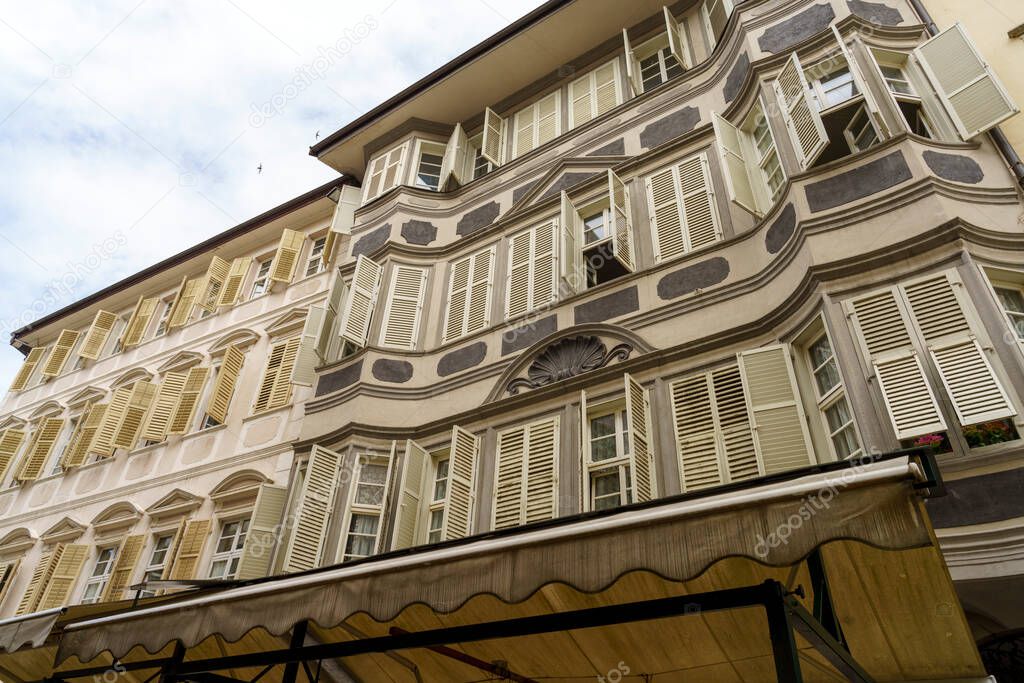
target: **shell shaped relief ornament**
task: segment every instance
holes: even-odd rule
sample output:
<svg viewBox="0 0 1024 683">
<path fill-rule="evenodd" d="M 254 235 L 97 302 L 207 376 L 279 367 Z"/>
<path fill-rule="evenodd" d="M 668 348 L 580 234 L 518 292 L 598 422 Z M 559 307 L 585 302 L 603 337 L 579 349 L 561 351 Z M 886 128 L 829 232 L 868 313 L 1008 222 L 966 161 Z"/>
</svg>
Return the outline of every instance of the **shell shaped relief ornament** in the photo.
<svg viewBox="0 0 1024 683">
<path fill-rule="evenodd" d="M 527 371 L 527 377 L 514 379 L 508 385 L 507 390 L 510 395 L 517 395 L 522 388 L 532 389 L 544 386 L 604 367 L 617 358 L 619 362 L 628 359 L 633 350 L 632 345 L 624 343 L 616 345 L 609 351 L 604 343 L 594 336 L 578 336 L 560 340 L 544 349 L 530 365 Z"/>
</svg>

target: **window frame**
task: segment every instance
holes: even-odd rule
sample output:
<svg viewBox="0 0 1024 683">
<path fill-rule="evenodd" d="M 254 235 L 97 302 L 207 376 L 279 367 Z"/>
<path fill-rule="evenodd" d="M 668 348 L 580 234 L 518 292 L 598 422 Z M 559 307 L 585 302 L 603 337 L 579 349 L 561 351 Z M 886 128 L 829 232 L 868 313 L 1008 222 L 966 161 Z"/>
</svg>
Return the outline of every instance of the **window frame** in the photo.
<svg viewBox="0 0 1024 683">
<path fill-rule="evenodd" d="M 325 271 L 327 267 L 327 262 L 325 258 L 325 251 L 328 235 L 326 231 L 318 235 L 309 237 L 309 247 L 306 259 L 306 263 L 303 273 L 305 278 L 313 277 Z"/>
<path fill-rule="evenodd" d="M 95 604 L 102 601 L 104 592 L 111 577 L 117 560 L 118 550 L 118 544 L 97 547 L 96 557 L 92 565 L 92 569 L 83 586 L 79 604 Z M 109 554 L 103 575 L 96 573 L 104 556 L 109 550 Z M 92 587 L 97 587 L 94 595 L 90 596 L 89 592 Z"/>
<path fill-rule="evenodd" d="M 817 318 L 808 328 L 809 340 L 801 346 L 803 360 L 808 371 L 814 399 L 823 433 L 828 443 L 829 451 L 836 460 L 852 459 L 864 453 L 864 445 L 848 393 L 834 344 L 821 318 Z M 848 429 L 852 430 L 853 440 L 858 447 L 846 455 L 841 457 L 836 447 L 835 436 Z M 838 428 L 833 430 L 828 418 L 828 412 L 841 402 L 845 402 L 850 419 Z M 818 382 L 818 371 L 824 369 L 830 362 L 834 368 L 836 381 L 827 391 L 822 392 Z M 811 350 L 823 341 L 827 344 L 829 356 L 822 362 L 816 366 Z"/>
<path fill-rule="evenodd" d="M 414 163 L 410 165 L 411 174 L 410 185 L 418 189 L 435 192 L 441 191 L 441 173 L 446 147 L 445 143 L 439 141 L 420 138 L 416 138 L 413 156 Z M 434 188 L 420 181 L 420 170 L 423 163 L 423 155 L 432 153 L 440 159 L 437 165 L 437 184 Z M 435 152 L 427 151 L 427 147 L 435 147 Z"/>
<path fill-rule="evenodd" d="M 635 495 L 631 472 L 629 471 L 630 457 L 628 450 L 628 418 L 624 397 L 604 400 L 587 405 L 587 423 L 585 433 L 587 437 L 585 448 L 583 487 L 583 511 L 590 511 L 620 507 L 631 504 Z M 615 456 L 595 462 L 593 458 L 593 445 L 595 440 L 592 427 L 594 421 L 610 415 L 614 416 L 615 425 L 613 434 L 596 437 L 602 439 L 614 436 L 615 446 Z M 596 476 L 606 476 L 613 470 L 618 474 L 619 484 L 619 503 L 609 508 L 597 508 L 595 502 L 596 489 L 594 482 Z"/>
<path fill-rule="evenodd" d="M 251 523 L 251 512 L 245 515 L 218 519 L 218 533 L 214 540 L 213 551 L 210 556 L 206 573 L 208 579 L 232 580 L 236 577 Z M 224 530 L 232 524 L 239 524 L 238 530 L 230 537 L 234 539 L 230 549 L 226 551 L 217 551 L 221 541 L 225 539 Z M 218 562 L 225 562 L 226 571 L 223 575 L 215 576 L 213 572 Z M 231 569 L 234 562 L 233 572 Z"/>
<path fill-rule="evenodd" d="M 643 93 L 647 93 L 684 74 L 687 70 L 672 53 L 667 31 L 662 31 L 656 35 L 640 44 L 633 49 L 636 66 Z M 644 71 L 643 62 L 657 55 L 659 82 L 649 87 L 644 77 Z M 673 68 L 669 64 L 670 59 L 679 73 L 675 75 L 669 75 L 669 70 Z"/>
<path fill-rule="evenodd" d="M 445 516 L 447 512 L 446 506 L 448 489 L 450 485 L 450 463 L 451 457 L 450 446 L 429 450 L 431 478 L 427 480 L 433 484 L 427 491 L 428 495 L 424 497 L 425 507 L 424 518 L 426 522 L 424 526 L 424 542 L 428 544 L 441 542 L 443 538 Z M 436 530 L 432 527 L 434 514 L 440 512 L 440 525 Z M 439 500 L 436 496 L 439 484 L 443 484 L 443 491 Z M 445 467 L 443 479 L 438 476 L 443 463 Z M 435 532 L 437 536 L 437 540 L 431 540 Z"/>
<path fill-rule="evenodd" d="M 762 199 L 766 202 L 763 213 L 767 214 L 777 203 L 786 185 L 788 177 L 780 155 L 777 141 L 765 108 L 760 98 L 747 114 L 738 129 L 744 134 L 741 144 L 757 166 L 760 181 L 757 185 L 757 190 L 765 193 Z M 762 155 L 756 133 L 759 127 L 757 120 L 763 121 L 771 144 L 770 149 Z M 781 177 L 778 187 L 772 188 L 771 179 L 776 173 L 769 174 L 766 170 L 773 156 L 775 160 L 776 170 Z"/>
<path fill-rule="evenodd" d="M 254 278 L 249 288 L 249 295 L 248 300 L 254 300 L 270 293 L 272 286 L 272 282 L 269 278 L 273 262 L 273 254 L 261 258 L 256 256 L 255 261 Z M 262 287 L 261 291 L 257 292 L 257 287 Z"/>
<path fill-rule="evenodd" d="M 151 533 L 152 543 L 149 549 L 148 560 L 142 571 L 142 580 L 147 583 L 150 579 L 149 574 L 159 571 L 154 580 L 161 580 L 166 572 L 168 565 L 173 559 L 171 552 L 173 548 L 176 534 L 172 528 L 164 531 Z M 151 597 L 156 595 L 156 590 L 140 590 L 140 597 Z M 161 563 L 155 564 L 153 559 L 156 552 L 163 552 L 163 559 Z M 167 539 L 167 546 L 161 549 L 159 545 L 163 539 Z"/>
<path fill-rule="evenodd" d="M 337 561 L 343 563 L 374 556 L 381 551 L 381 545 L 388 507 L 388 496 L 391 480 L 393 457 L 371 453 L 362 453 L 357 458 L 357 469 L 353 474 L 348 493 L 346 510 L 340 530 L 341 534 L 337 552 Z M 373 535 L 372 552 L 367 555 L 358 555 L 349 552 L 349 542 L 353 532 L 351 525 L 355 516 L 366 517 L 376 517 L 377 522 Z M 370 485 L 381 488 L 381 500 L 379 504 L 360 503 L 357 499 L 358 490 L 361 485 Z M 368 465 L 384 468 L 384 482 L 363 482 L 361 478 L 364 468 Z M 369 534 L 358 532 L 355 536 L 368 537 Z"/>
<path fill-rule="evenodd" d="M 404 184 L 411 140 L 405 140 L 399 144 L 391 147 L 371 158 L 364 173 L 364 178 L 362 204 L 367 204 L 391 190 Z M 390 168 L 395 169 L 391 186 L 384 186 Z M 398 154 L 398 161 L 390 164 L 387 159 L 394 153 Z M 381 179 L 378 191 L 371 194 L 377 178 Z M 379 170 L 374 170 L 374 166 L 378 161 L 382 162 Z"/>
</svg>

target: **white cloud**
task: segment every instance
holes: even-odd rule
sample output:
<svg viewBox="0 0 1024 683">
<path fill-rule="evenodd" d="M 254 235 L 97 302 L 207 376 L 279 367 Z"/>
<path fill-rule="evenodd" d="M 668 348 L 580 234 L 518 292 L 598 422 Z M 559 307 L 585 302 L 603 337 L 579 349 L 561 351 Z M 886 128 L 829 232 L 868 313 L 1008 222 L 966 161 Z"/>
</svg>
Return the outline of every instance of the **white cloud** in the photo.
<svg viewBox="0 0 1024 683">
<path fill-rule="evenodd" d="M 541 0 L 451 0 L 439 3 L 398 0 L 271 2 L 267 0 L 136 0 L 87 3 L 0 0 L 0 173 L 0 275 L 5 291 L 0 300 L 0 334 L 10 331 L 322 183 L 337 174 L 306 154 L 317 130 L 325 136 L 538 5 Z M 254 125 L 253 109 L 282 95 L 302 67 L 316 67 L 316 58 L 340 42 L 351 49 L 259 126 Z M 0 392 L 9 383 L 21 361 L 21 354 L 7 346 L 0 354 Z M 106 255 L 81 267 L 97 248 Z"/>
</svg>

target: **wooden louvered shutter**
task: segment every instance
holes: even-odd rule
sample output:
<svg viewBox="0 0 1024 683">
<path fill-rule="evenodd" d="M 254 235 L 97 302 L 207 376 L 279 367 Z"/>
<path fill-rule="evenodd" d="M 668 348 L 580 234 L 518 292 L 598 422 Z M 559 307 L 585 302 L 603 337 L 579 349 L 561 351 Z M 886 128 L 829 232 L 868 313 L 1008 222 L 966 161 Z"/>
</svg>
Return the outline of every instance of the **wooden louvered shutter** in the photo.
<svg viewBox="0 0 1024 683">
<path fill-rule="evenodd" d="M 43 591 L 45 590 L 63 550 L 63 546 L 58 544 L 51 552 L 43 552 L 33 572 L 29 583 L 16 611 L 16 615 L 30 614 L 37 610 Z"/>
<path fill-rule="evenodd" d="M 556 265 L 557 252 L 558 228 L 557 222 L 552 218 L 533 229 L 533 244 L 532 255 L 533 263 L 531 279 L 531 299 L 533 308 L 541 308 L 556 300 L 558 295 L 558 286 L 557 282 L 558 272 Z"/>
<path fill-rule="evenodd" d="M 445 514 L 442 532 L 442 539 L 447 540 L 461 538 L 469 535 L 471 531 L 474 498 L 475 468 L 479 450 L 479 440 L 474 435 L 455 425 L 452 432 L 450 459 L 449 483 L 445 505 Z"/>
<path fill-rule="evenodd" d="M 685 31 L 666 6 L 663 9 L 667 35 L 670 51 L 682 68 L 687 69 L 692 68 L 692 63 L 688 41 Z"/>
<path fill-rule="evenodd" d="M 423 501 L 424 490 L 430 458 L 426 450 L 412 440 L 407 440 L 399 491 L 399 500 L 396 520 L 394 525 L 392 546 L 393 550 L 411 547 L 418 544 L 421 540 L 420 527 L 420 514 Z"/>
<path fill-rule="evenodd" d="M 79 357 L 97 360 L 105 347 L 107 342 L 118 319 L 115 313 L 99 310 L 94 317 L 93 321 L 85 336 L 84 340 L 78 352 Z"/>
<path fill-rule="evenodd" d="M 184 383 L 176 406 L 169 422 L 167 432 L 169 434 L 184 434 L 189 432 L 204 388 L 210 373 L 210 367 L 195 367 L 190 369 Z"/>
<path fill-rule="evenodd" d="M 23 482 L 37 479 L 42 473 L 65 423 L 64 418 L 44 418 L 39 424 L 27 450 L 16 478 Z"/>
<path fill-rule="evenodd" d="M 258 491 L 237 572 L 237 579 L 244 580 L 263 578 L 271 574 L 274 545 L 280 540 L 279 535 L 283 530 L 282 519 L 288 495 L 287 487 L 261 484 Z"/>
<path fill-rule="evenodd" d="M 412 350 L 416 348 L 419 333 L 427 281 L 427 269 L 396 264 L 393 270 L 385 309 L 380 342 L 382 346 L 393 347 Z"/>
<path fill-rule="evenodd" d="M 48 357 L 44 365 L 41 373 L 43 377 L 56 377 L 62 372 L 80 335 L 77 331 L 64 329 L 61 332 L 56 342 L 52 348 Z"/>
<path fill-rule="evenodd" d="M 366 345 L 373 312 L 377 299 L 383 268 L 371 259 L 359 254 L 341 317 L 340 334 L 342 338 L 360 347 Z"/>
<path fill-rule="evenodd" d="M 657 496 L 657 488 L 655 475 L 653 446 L 651 442 L 651 422 L 649 398 L 646 390 L 627 373 L 624 377 L 625 390 L 626 418 L 628 422 L 628 437 L 630 469 L 634 488 L 634 502 L 642 502 L 651 500 Z"/>
<path fill-rule="evenodd" d="M 113 440 L 122 423 L 132 391 L 131 387 L 120 387 L 114 391 L 110 401 L 105 410 L 101 421 L 88 448 L 88 452 L 97 454 L 102 457 L 108 457 L 113 454 L 114 450 Z"/>
<path fill-rule="evenodd" d="M 184 277 L 170 309 L 166 325 L 168 329 L 172 329 L 184 326 L 189 322 L 193 314 L 203 283 L 203 278 L 189 279 Z"/>
<path fill-rule="evenodd" d="M 467 180 L 465 173 L 469 148 L 469 140 L 463 129 L 461 123 L 457 123 L 454 130 L 447 143 L 440 171 L 439 190 L 444 191 L 451 177 L 460 185 Z"/>
<path fill-rule="evenodd" d="M 183 518 L 179 522 L 175 530 L 170 544 L 166 553 L 164 567 L 161 575 L 160 580 L 169 580 L 174 566 L 174 561 L 178 554 L 183 539 L 184 533 L 189 523 L 188 520 Z"/>
<path fill-rule="evenodd" d="M 237 301 L 252 261 L 252 257 L 240 257 L 232 261 L 227 275 L 216 302 L 216 306 L 233 306 Z"/>
<path fill-rule="evenodd" d="M 290 283 L 294 276 L 305 237 L 302 233 L 288 229 L 284 229 L 269 272 L 269 279 L 276 282 Z"/>
<path fill-rule="evenodd" d="M 583 124 L 595 117 L 593 113 L 595 96 L 593 84 L 594 74 L 590 72 L 575 80 L 569 84 L 569 128 L 571 129 Z"/>
<path fill-rule="evenodd" d="M 81 419 L 80 425 L 73 440 L 69 444 L 67 450 L 64 455 L 61 464 L 64 469 L 83 465 L 88 457 L 92 443 L 105 415 L 108 404 L 102 403 L 90 406 Z"/>
<path fill-rule="evenodd" d="M 681 256 L 687 252 L 681 202 L 679 200 L 679 172 L 677 167 L 669 167 L 646 178 L 645 182 L 647 193 L 650 218 L 654 240 L 655 260 L 661 261 Z"/>
<path fill-rule="evenodd" d="M 449 282 L 448 301 L 444 331 L 442 342 L 447 342 L 462 336 L 465 332 L 465 318 L 468 305 L 470 276 L 472 264 L 472 257 L 468 256 L 452 262 Z"/>
<path fill-rule="evenodd" d="M 146 419 L 141 431 L 141 438 L 150 441 L 161 441 L 166 437 L 170 423 L 181 397 L 182 391 L 188 376 L 187 372 L 172 372 L 167 373 L 158 387 L 153 403 L 153 407 Z"/>
<path fill-rule="evenodd" d="M 527 312 L 531 307 L 530 291 L 531 287 L 531 272 L 533 263 L 532 254 L 532 246 L 533 230 L 528 230 L 513 236 L 509 239 L 508 274 L 506 292 L 506 304 L 507 316 L 511 318 Z"/>
<path fill-rule="evenodd" d="M 955 124 L 960 135 L 965 141 L 989 130 L 1020 111 L 1006 89 L 977 49 L 961 24 L 957 23 L 935 36 L 915 50 L 915 55 L 923 67 L 938 96 Z"/>
<path fill-rule="evenodd" d="M 101 601 L 105 602 L 116 601 L 122 599 L 124 591 L 129 588 L 146 540 L 146 535 L 133 535 L 125 538 L 118 549 L 115 562 L 108 580 L 104 589 Z"/>
<path fill-rule="evenodd" d="M 569 114 L 569 127 L 574 128 L 602 115 L 619 105 L 622 99 L 618 79 L 617 60 L 612 60 L 569 84 L 570 109 Z"/>
<path fill-rule="evenodd" d="M 750 166 L 742 142 L 743 132 L 716 112 L 712 112 L 712 119 L 730 200 L 745 209 L 758 216 L 762 215 L 751 179 Z"/>
<path fill-rule="evenodd" d="M 278 375 L 283 358 L 286 345 L 286 342 L 281 342 L 272 346 L 269 354 L 260 387 L 254 405 L 254 412 L 258 412 L 269 408 L 274 385 Z"/>
<path fill-rule="evenodd" d="M 469 334 L 486 328 L 490 323 L 490 305 L 493 282 L 494 259 L 495 249 L 492 247 L 476 253 L 472 259 L 472 268 L 467 309 L 466 333 Z"/>
<path fill-rule="evenodd" d="M 677 166 L 667 168 L 647 178 L 646 182 L 656 259 L 661 260 L 670 259 L 719 241 L 722 237 L 722 230 L 715 201 L 706 152 L 685 160 Z"/>
<path fill-rule="evenodd" d="M 526 444 L 526 471 L 524 481 L 524 491 L 523 522 L 528 523 L 552 519 L 557 515 L 558 495 L 558 471 L 559 465 L 560 421 L 557 415 L 528 425 Z"/>
<path fill-rule="evenodd" d="M 626 73 L 627 79 L 634 96 L 638 96 L 643 93 L 643 86 L 640 66 L 630 42 L 627 31 L 624 27 L 622 31 L 626 68 Z"/>
<path fill-rule="evenodd" d="M 527 426 L 523 425 L 500 432 L 497 436 L 495 480 L 493 499 L 493 515 L 492 522 L 494 530 L 522 525 L 524 513 L 523 493 L 526 477 Z"/>
<path fill-rule="evenodd" d="M 491 108 L 487 107 L 484 111 L 484 129 L 483 140 L 480 147 L 480 155 L 496 166 L 501 166 L 505 159 L 505 132 L 506 126 L 505 119 L 495 114 Z"/>
<path fill-rule="evenodd" d="M 0 606 L 2 606 L 4 599 L 9 592 L 12 585 L 18 569 L 20 565 L 20 559 L 9 562 L 4 562 L 0 563 Z"/>
<path fill-rule="evenodd" d="M 235 346 L 231 345 L 226 348 L 223 359 L 206 406 L 206 414 L 221 424 L 226 423 L 229 409 L 237 381 L 244 363 L 245 353 Z"/>
<path fill-rule="evenodd" d="M 559 91 L 556 91 L 519 111 L 513 116 L 513 158 L 521 156 L 557 137 L 560 133 L 559 98 Z"/>
<path fill-rule="evenodd" d="M 557 296 L 557 271 L 555 265 L 556 252 L 555 247 L 558 236 L 557 222 L 552 219 L 512 237 L 509 242 L 509 268 L 506 301 L 507 316 L 512 317 L 546 305 L 555 300 Z"/>
<path fill-rule="evenodd" d="M 280 366 L 272 387 L 268 407 L 272 409 L 288 405 L 291 399 L 292 391 L 292 385 L 291 378 L 295 362 L 297 358 L 301 342 L 300 337 L 295 337 L 284 343 Z"/>
<path fill-rule="evenodd" d="M 857 298 L 846 304 L 868 360 L 873 368 L 898 440 L 903 440 L 945 430 L 946 426 L 931 387 L 925 376 L 921 362 L 913 345 L 893 287 Z"/>
<path fill-rule="evenodd" d="M 806 171 L 818 158 L 828 145 L 829 139 L 820 115 L 814 102 L 798 55 L 794 52 L 772 85 L 784 120 L 795 148 L 801 168 Z"/>
<path fill-rule="evenodd" d="M 120 425 L 112 440 L 113 446 L 127 450 L 132 450 L 136 445 L 144 421 L 150 411 L 157 394 L 158 386 L 154 383 L 143 381 L 138 381 L 133 385 L 131 394 Z"/>
<path fill-rule="evenodd" d="M 311 387 L 316 378 L 316 367 L 320 365 L 322 360 L 318 352 L 319 341 L 323 335 L 328 316 L 326 306 L 312 303 L 308 308 L 302 332 L 299 337 L 300 342 L 289 382 Z"/>
<path fill-rule="evenodd" d="M 0 483 L 4 480 L 7 471 L 14 460 L 25 438 L 26 434 L 25 430 L 13 428 L 8 428 L 0 432 Z"/>
<path fill-rule="evenodd" d="M 965 303 L 962 299 L 962 284 L 953 273 L 945 273 L 901 285 L 908 303 L 911 316 L 922 335 L 961 425 L 965 426 L 1014 416 L 1017 412 L 1002 386 L 972 329 L 965 313 Z"/>
<path fill-rule="evenodd" d="M 46 347 L 37 347 L 30 350 L 8 390 L 14 392 L 23 390 L 28 387 L 28 383 L 46 351 Z"/>
<path fill-rule="evenodd" d="M 560 133 L 561 120 L 559 108 L 560 91 L 556 91 L 536 102 L 536 131 L 537 137 L 535 147 L 539 147 L 556 138 Z"/>
<path fill-rule="evenodd" d="M 314 445 L 311 451 L 298 499 L 292 536 L 285 558 L 283 568 L 286 574 L 316 568 L 321 563 L 324 543 L 333 511 L 342 459 L 340 454 L 322 447 Z"/>
<path fill-rule="evenodd" d="M 712 371 L 710 377 L 713 394 L 716 434 L 719 444 L 720 457 L 726 476 L 726 481 L 733 482 L 755 478 L 765 474 L 764 464 L 759 457 L 755 441 L 740 369 L 736 364 L 728 367 Z"/>
<path fill-rule="evenodd" d="M 863 96 L 868 113 L 874 126 L 880 137 L 889 137 L 891 132 L 885 118 L 881 113 L 880 108 L 872 90 L 869 86 L 867 81 L 858 61 L 852 53 L 837 26 L 833 24 L 831 29 L 835 37 L 840 51 L 853 77 L 859 93 Z"/>
<path fill-rule="evenodd" d="M 624 183 L 612 170 L 608 168 L 607 177 L 611 224 L 610 228 L 612 249 L 612 255 L 629 271 L 633 271 L 635 267 L 633 244 L 632 221 L 628 196 L 628 191 Z"/>
<path fill-rule="evenodd" d="M 152 317 L 159 303 L 159 298 L 140 298 L 136 307 L 126 326 L 122 336 L 122 346 L 126 348 L 139 345 L 143 340 Z"/>
<path fill-rule="evenodd" d="M 210 313 L 215 313 L 217 309 L 219 298 L 231 268 L 231 263 L 218 256 L 214 255 L 199 288 L 196 305 Z"/>
<path fill-rule="evenodd" d="M 719 485 L 725 482 L 720 460 L 718 432 L 714 408 L 710 373 L 703 373 L 676 381 L 671 386 L 673 413 L 679 469 L 681 492 L 688 492 Z"/>
<path fill-rule="evenodd" d="M 190 520 L 180 535 L 168 579 L 173 580 L 186 580 L 197 578 L 199 561 L 212 525 L 211 520 Z"/>
<path fill-rule="evenodd" d="M 583 245 L 583 221 L 578 211 L 569 198 L 566 192 L 562 190 L 561 195 L 560 227 L 561 239 L 559 259 L 561 278 L 570 291 L 575 292 L 584 288 L 586 282 L 582 251 Z"/>
<path fill-rule="evenodd" d="M 66 606 L 69 602 L 76 583 L 89 553 L 89 546 L 73 544 L 62 545 L 57 562 L 53 566 L 53 570 L 40 597 L 36 610 L 40 611 L 62 607 Z"/>
</svg>

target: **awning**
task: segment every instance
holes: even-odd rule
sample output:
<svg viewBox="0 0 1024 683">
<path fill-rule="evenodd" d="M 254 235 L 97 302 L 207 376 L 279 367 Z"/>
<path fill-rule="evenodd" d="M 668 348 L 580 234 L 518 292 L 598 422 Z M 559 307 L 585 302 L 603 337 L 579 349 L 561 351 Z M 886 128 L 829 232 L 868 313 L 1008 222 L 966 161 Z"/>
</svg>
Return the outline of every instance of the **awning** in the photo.
<svg viewBox="0 0 1024 683">
<path fill-rule="evenodd" d="M 26 615 L 18 616 L 0 621 L 0 653 L 7 652 L 13 652 L 28 644 L 35 648 L 40 647 L 46 640 L 57 621 L 64 612 L 64 608 L 57 608 Z"/>
</svg>

